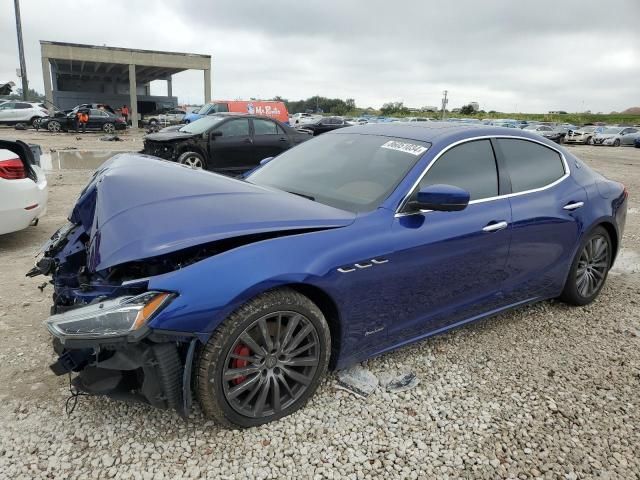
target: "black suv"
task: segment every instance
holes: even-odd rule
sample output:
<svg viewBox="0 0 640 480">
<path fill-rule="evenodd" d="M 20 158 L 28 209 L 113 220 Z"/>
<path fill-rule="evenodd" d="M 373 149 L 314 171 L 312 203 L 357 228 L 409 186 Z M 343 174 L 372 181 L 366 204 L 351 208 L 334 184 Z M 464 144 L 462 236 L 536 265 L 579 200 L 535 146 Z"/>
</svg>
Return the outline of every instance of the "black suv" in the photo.
<svg viewBox="0 0 640 480">
<path fill-rule="evenodd" d="M 201 168 L 224 173 L 241 173 L 256 167 L 263 159 L 274 156 L 312 137 L 307 133 L 299 132 L 270 118 L 243 114 L 222 113 L 204 117 L 181 127 L 169 127 L 156 133 L 145 136 L 143 153 L 178 162 L 196 168 Z"/>
</svg>

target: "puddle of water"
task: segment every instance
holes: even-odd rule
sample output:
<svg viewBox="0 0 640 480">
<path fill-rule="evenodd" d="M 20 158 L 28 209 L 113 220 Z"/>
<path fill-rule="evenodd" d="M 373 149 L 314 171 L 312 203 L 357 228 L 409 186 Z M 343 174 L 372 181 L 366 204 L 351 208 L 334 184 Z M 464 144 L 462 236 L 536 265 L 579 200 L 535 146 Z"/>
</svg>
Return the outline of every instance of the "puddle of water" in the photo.
<svg viewBox="0 0 640 480">
<path fill-rule="evenodd" d="M 40 158 L 41 165 L 44 170 L 84 169 L 96 169 L 106 161 L 116 154 L 125 153 L 120 151 L 82 150 L 62 150 L 49 153 L 43 153 Z"/>
<path fill-rule="evenodd" d="M 619 273 L 632 274 L 640 272 L 640 254 L 635 251 L 630 249 L 622 248 L 619 253 L 611 270 L 612 273 Z"/>
</svg>

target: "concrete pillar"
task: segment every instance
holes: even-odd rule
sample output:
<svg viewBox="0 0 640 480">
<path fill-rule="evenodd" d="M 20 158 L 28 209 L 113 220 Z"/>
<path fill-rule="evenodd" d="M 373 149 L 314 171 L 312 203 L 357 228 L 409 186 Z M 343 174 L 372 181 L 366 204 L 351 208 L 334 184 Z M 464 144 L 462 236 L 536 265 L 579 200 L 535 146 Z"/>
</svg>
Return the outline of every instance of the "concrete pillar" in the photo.
<svg viewBox="0 0 640 480">
<path fill-rule="evenodd" d="M 42 67 L 44 84 L 46 103 L 47 109 L 51 109 L 50 112 L 53 113 L 53 102 L 52 85 L 50 63 L 49 58 L 45 57 L 42 57 Z"/>
<path fill-rule="evenodd" d="M 211 73 L 210 69 L 205 69 L 204 72 L 204 100 L 205 104 L 210 102 L 211 100 Z"/>
<path fill-rule="evenodd" d="M 166 81 L 167 81 L 167 95 L 168 97 L 172 97 L 172 76 L 169 76 Z"/>
<path fill-rule="evenodd" d="M 136 68 L 136 64 L 129 64 L 129 76 L 130 108 L 130 117 L 132 124 L 132 128 L 138 128 L 138 121 L 137 98 Z"/>
</svg>

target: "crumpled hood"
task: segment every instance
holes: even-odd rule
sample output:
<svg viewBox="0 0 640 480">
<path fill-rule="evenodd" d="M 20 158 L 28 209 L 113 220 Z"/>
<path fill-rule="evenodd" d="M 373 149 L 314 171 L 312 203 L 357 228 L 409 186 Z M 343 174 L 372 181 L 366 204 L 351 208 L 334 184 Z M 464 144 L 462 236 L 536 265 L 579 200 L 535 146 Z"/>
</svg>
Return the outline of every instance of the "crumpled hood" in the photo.
<svg viewBox="0 0 640 480">
<path fill-rule="evenodd" d="M 72 223 L 81 224 L 90 237 L 87 265 L 90 271 L 98 271 L 127 262 L 158 256 L 201 244 L 238 236 L 277 231 L 333 228 L 349 225 L 355 218 L 355 214 L 341 210 L 284 192 L 265 188 L 223 176 L 138 154 L 119 154 L 103 164 L 83 191 L 69 218 Z"/>
</svg>

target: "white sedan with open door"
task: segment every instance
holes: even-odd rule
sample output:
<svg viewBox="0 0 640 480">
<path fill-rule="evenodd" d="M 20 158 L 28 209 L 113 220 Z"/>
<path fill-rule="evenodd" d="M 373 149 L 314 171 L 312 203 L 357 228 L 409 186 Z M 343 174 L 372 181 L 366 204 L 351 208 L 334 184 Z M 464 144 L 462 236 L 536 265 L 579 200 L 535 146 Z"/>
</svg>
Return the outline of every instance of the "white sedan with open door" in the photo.
<svg viewBox="0 0 640 480">
<path fill-rule="evenodd" d="M 31 225 L 36 225 L 39 219 L 46 213 L 48 193 L 47 180 L 41 168 L 35 164 L 33 153 L 28 145 L 20 141 L 10 141 L 0 140 L 0 235 L 21 230 Z"/>
</svg>

